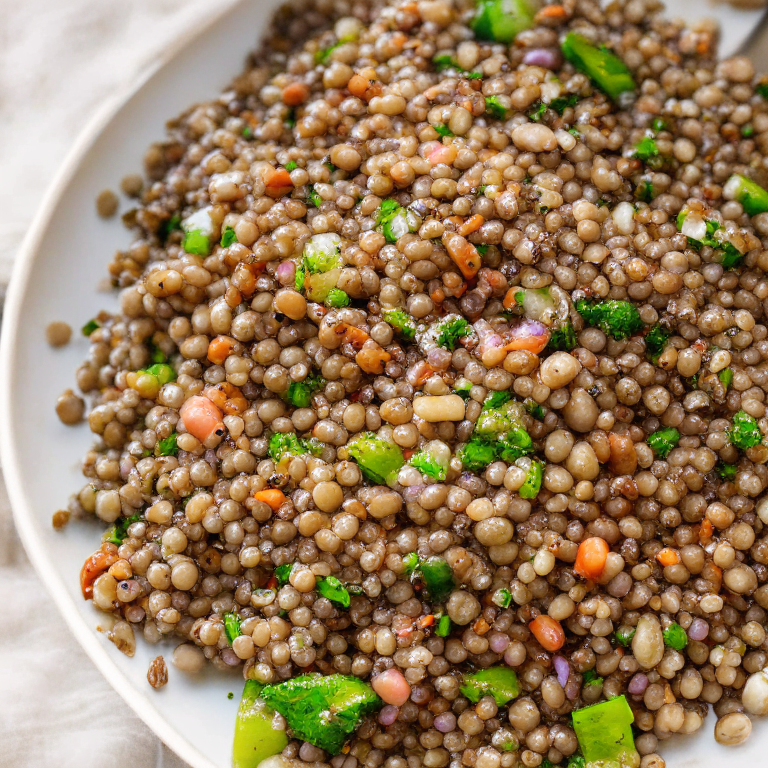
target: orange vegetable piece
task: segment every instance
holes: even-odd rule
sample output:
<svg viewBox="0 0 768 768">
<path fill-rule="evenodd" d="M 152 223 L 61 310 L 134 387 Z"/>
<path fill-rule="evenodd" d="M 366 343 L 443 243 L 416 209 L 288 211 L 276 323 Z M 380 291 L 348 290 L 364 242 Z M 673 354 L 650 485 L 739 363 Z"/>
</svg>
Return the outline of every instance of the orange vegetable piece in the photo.
<svg viewBox="0 0 768 768">
<path fill-rule="evenodd" d="M 435 624 L 435 617 L 433 614 L 429 614 L 422 617 L 419 621 L 419 627 L 424 628 L 431 626 Z"/>
<path fill-rule="evenodd" d="M 664 567 L 679 564 L 681 560 L 679 553 L 675 550 L 667 547 L 659 551 L 656 556 L 657 561 Z"/>
<path fill-rule="evenodd" d="M 287 194 L 294 188 L 288 171 L 282 167 L 276 169 L 268 167 L 263 173 L 263 179 L 266 186 L 265 190 L 267 195 L 277 198 Z"/>
<path fill-rule="evenodd" d="M 355 360 L 363 371 L 370 374 L 380 374 L 384 372 L 384 364 L 391 359 L 391 355 L 379 346 L 371 347 L 366 343 L 363 348 L 355 355 Z M 375 342 L 370 343 L 375 344 Z"/>
<path fill-rule="evenodd" d="M 93 585 L 96 579 L 110 568 L 119 558 L 117 552 L 117 546 L 110 542 L 105 542 L 100 549 L 87 558 L 81 570 L 80 577 L 81 591 L 85 599 L 92 599 L 93 595 Z"/>
<path fill-rule="evenodd" d="M 704 518 L 700 526 L 699 537 L 701 542 L 710 541 L 714 533 L 714 527 L 712 523 L 708 518 Z"/>
<path fill-rule="evenodd" d="M 284 493 L 278 489 L 266 489 L 255 493 L 254 494 L 254 498 L 267 504 L 273 511 L 277 511 L 286 500 Z"/>
<path fill-rule="evenodd" d="M 479 214 L 474 214 L 461 225 L 457 230 L 459 235 L 467 237 L 466 236 L 478 230 L 485 222 L 485 220 L 483 216 Z"/>
<path fill-rule="evenodd" d="M 504 347 L 505 351 L 526 350 L 538 355 L 542 351 L 543 351 L 547 344 L 551 335 L 548 331 L 539 336 L 531 334 L 525 324 L 521 323 L 512 330 L 511 339 Z"/>
<path fill-rule="evenodd" d="M 565 642 L 565 634 L 560 622 L 545 614 L 541 614 L 529 623 L 529 628 L 536 639 L 544 649 L 550 652 L 554 652 L 562 648 Z"/>
<path fill-rule="evenodd" d="M 207 356 L 210 362 L 217 365 L 222 365 L 230 353 L 234 345 L 233 340 L 229 337 L 220 335 L 214 338 L 209 344 Z"/>
<path fill-rule="evenodd" d="M 465 279 L 472 279 L 477 275 L 482 263 L 482 259 L 476 248 L 465 238 L 459 234 L 454 232 L 445 232 L 442 237 L 442 242 L 452 260 L 455 262 Z"/>
<path fill-rule="evenodd" d="M 286 86 L 282 92 L 282 100 L 285 105 L 292 107 L 299 106 L 305 102 L 309 96 L 311 90 L 303 83 L 295 82 Z"/>
<path fill-rule="evenodd" d="M 490 626 L 485 619 L 481 617 L 475 622 L 473 626 L 473 630 L 476 634 L 481 636 L 485 634 L 490 630 Z"/>
<path fill-rule="evenodd" d="M 342 323 L 344 330 L 343 342 L 349 343 L 358 348 L 362 348 L 363 344 L 370 339 L 369 333 L 355 326 L 346 323 Z"/>
<path fill-rule="evenodd" d="M 505 309 L 510 309 L 514 307 L 516 303 L 515 294 L 521 290 L 519 286 L 514 286 L 509 289 L 505 295 L 502 303 Z"/>
<path fill-rule="evenodd" d="M 214 434 L 223 434 L 224 430 L 222 419 L 222 411 L 207 397 L 197 395 L 190 398 L 183 404 L 180 410 L 180 415 L 188 432 L 204 443 Z"/>
<path fill-rule="evenodd" d="M 599 537 L 589 537 L 581 542 L 578 548 L 574 567 L 574 571 L 581 576 L 592 581 L 599 579 L 605 567 L 609 550 L 609 545 L 605 540 Z"/>
<path fill-rule="evenodd" d="M 546 19 L 551 20 L 561 20 L 567 18 L 567 10 L 561 5 L 550 5 L 543 8 L 536 14 L 535 19 L 536 23 Z"/>
</svg>

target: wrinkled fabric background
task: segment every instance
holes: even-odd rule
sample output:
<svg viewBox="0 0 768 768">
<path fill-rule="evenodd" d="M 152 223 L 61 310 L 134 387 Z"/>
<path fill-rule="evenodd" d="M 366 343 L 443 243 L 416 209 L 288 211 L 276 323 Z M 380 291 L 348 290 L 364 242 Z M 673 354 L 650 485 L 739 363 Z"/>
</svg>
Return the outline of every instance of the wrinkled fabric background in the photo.
<svg viewBox="0 0 768 768">
<path fill-rule="evenodd" d="M 199 26 L 235 0 L 0 0 L 0 172 L 4 189 L 0 209 L 0 306 L 10 274 L 13 258 L 46 189 L 73 142 L 105 98 L 129 84 L 178 37 Z M 185 768 L 185 764 L 165 748 L 110 687 L 76 643 L 30 565 L 15 534 L 7 497 L 0 477 L 0 768 L 119 768 Z M 747 51 L 762 71 L 768 71 L 768 28 L 751 41 Z"/>
<path fill-rule="evenodd" d="M 143 69 L 152 65 L 170 43 L 214 17 L 236 0 L 0 0 L 0 175 L 4 188 L 0 196 L 0 302 L 4 294 L 15 254 L 46 189 L 74 141 L 106 98 L 134 82 Z M 29 563 L 14 531 L 6 492 L 0 480 L 0 768 L 185 768 L 186 764 L 168 750 L 115 693 L 75 641 Z"/>
</svg>

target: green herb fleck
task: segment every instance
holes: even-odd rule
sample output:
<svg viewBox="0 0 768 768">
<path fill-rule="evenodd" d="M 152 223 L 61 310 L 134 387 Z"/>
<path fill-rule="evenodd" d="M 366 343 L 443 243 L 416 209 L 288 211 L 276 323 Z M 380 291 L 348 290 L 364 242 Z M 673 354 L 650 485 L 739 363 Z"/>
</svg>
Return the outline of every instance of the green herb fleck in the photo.
<svg viewBox="0 0 768 768">
<path fill-rule="evenodd" d="M 101 323 L 95 319 L 91 319 L 82 327 L 81 331 L 84 336 L 88 337 L 99 328 L 101 327 Z"/>
<path fill-rule="evenodd" d="M 221 246 L 226 248 L 234 243 L 238 242 L 237 239 L 234 228 L 230 226 L 226 226 L 222 234 L 221 241 Z"/>
<path fill-rule="evenodd" d="M 665 427 L 649 435 L 646 442 L 651 448 L 656 456 L 661 459 L 666 459 L 670 452 L 679 443 L 680 437 L 679 431 L 673 427 Z"/>
<path fill-rule="evenodd" d="M 603 678 L 597 675 L 596 671 L 593 669 L 589 669 L 584 672 L 582 678 L 583 686 L 595 686 L 602 685 L 603 681 Z"/>
<path fill-rule="evenodd" d="M 570 320 L 568 318 L 561 327 L 552 330 L 548 344 L 548 348 L 552 350 L 569 352 L 575 348 L 578 344 L 574 328 Z"/>
<path fill-rule="evenodd" d="M 668 628 L 663 631 L 664 644 L 678 651 L 682 651 L 687 646 L 688 638 L 685 631 L 680 625 L 673 621 Z"/>
<path fill-rule="evenodd" d="M 297 169 L 298 168 L 298 164 L 294 161 L 292 160 L 285 164 L 285 168 L 289 173 Z"/>
<path fill-rule="evenodd" d="M 555 111 L 561 116 L 562 116 L 567 108 L 575 107 L 579 101 L 579 95 L 571 93 L 565 96 L 555 98 L 548 106 Z"/>
<path fill-rule="evenodd" d="M 319 376 L 311 375 L 301 381 L 292 382 L 283 396 L 288 403 L 297 408 L 306 408 L 310 406 L 312 397 L 314 394 L 325 386 L 325 380 Z"/>
<path fill-rule="evenodd" d="M 350 306 L 350 296 L 344 291 L 337 288 L 331 288 L 324 302 L 328 308 L 340 308 Z"/>
<path fill-rule="evenodd" d="M 512 602 L 512 593 L 506 588 L 497 589 L 492 596 L 492 602 L 496 605 L 504 609 L 508 608 Z"/>
<path fill-rule="evenodd" d="M 286 563 L 274 569 L 274 574 L 277 580 L 279 588 L 285 585 L 289 582 L 290 575 L 294 567 L 295 563 Z"/>
<path fill-rule="evenodd" d="M 663 131 L 669 130 L 669 126 L 667 120 L 662 117 L 658 116 L 653 119 L 651 126 L 652 130 L 656 133 Z"/>
<path fill-rule="evenodd" d="M 423 474 L 437 481 L 441 482 L 445 480 L 447 472 L 447 465 L 440 464 L 427 450 L 422 450 L 417 453 L 410 459 L 409 463 Z"/>
<path fill-rule="evenodd" d="M 723 385 L 727 391 L 730 387 L 733 381 L 734 375 L 732 368 L 725 368 L 718 372 L 718 377 L 720 381 Z"/>
<path fill-rule="evenodd" d="M 645 136 L 641 140 L 635 147 L 634 157 L 646 163 L 652 158 L 659 156 L 659 151 L 655 139 Z"/>
<path fill-rule="evenodd" d="M 721 463 L 716 469 L 719 476 L 725 481 L 731 481 L 735 479 L 737 472 L 738 468 L 736 464 L 729 464 Z"/>
<path fill-rule="evenodd" d="M 439 136 L 444 137 L 451 137 L 455 135 L 445 124 L 439 124 L 432 126 Z"/>
<path fill-rule="evenodd" d="M 646 352 L 649 356 L 652 362 L 656 364 L 659 358 L 665 349 L 671 335 L 670 331 L 660 324 L 656 323 L 645 336 Z"/>
<path fill-rule="evenodd" d="M 506 119 L 507 109 L 500 101 L 498 96 L 494 95 L 485 98 L 485 110 L 493 119 L 502 120 Z"/>
<path fill-rule="evenodd" d="M 178 453 L 178 447 L 177 442 L 178 436 L 175 432 L 158 442 L 158 450 L 160 456 L 176 456 Z"/>
<path fill-rule="evenodd" d="M 750 416 L 744 411 L 740 409 L 733 417 L 732 427 L 728 434 L 731 443 L 741 450 L 745 450 L 761 443 L 763 437 L 757 422 L 754 418 Z"/>
<path fill-rule="evenodd" d="M 127 530 L 131 525 L 144 519 L 142 514 L 138 513 L 128 517 L 120 517 L 107 531 L 104 541 L 120 546 L 127 536 Z"/>
<path fill-rule="evenodd" d="M 629 301 L 613 300 L 594 302 L 585 299 L 581 299 L 576 302 L 575 307 L 589 325 L 596 326 L 615 339 L 620 340 L 636 334 L 643 329 L 644 325 L 636 306 Z"/>
<path fill-rule="evenodd" d="M 629 647 L 636 632 L 636 628 L 623 625 L 615 632 L 614 637 L 617 644 L 623 647 Z"/>
<path fill-rule="evenodd" d="M 465 400 L 468 400 L 470 397 L 471 390 L 473 386 L 472 382 L 466 379 L 461 379 L 455 386 L 453 391 L 460 396 Z"/>
<path fill-rule="evenodd" d="M 313 184 L 310 184 L 308 188 L 309 192 L 308 200 L 314 207 L 319 208 L 324 202 L 322 198 L 316 190 Z"/>
<path fill-rule="evenodd" d="M 437 345 L 451 351 L 455 350 L 459 340 L 471 334 L 471 326 L 465 318 L 457 316 L 454 316 L 438 324 Z"/>
<path fill-rule="evenodd" d="M 405 311 L 401 309 L 394 309 L 392 310 L 383 310 L 382 316 L 386 322 L 390 325 L 407 341 L 412 341 L 415 337 L 417 328 L 416 323 L 413 317 Z"/>
</svg>

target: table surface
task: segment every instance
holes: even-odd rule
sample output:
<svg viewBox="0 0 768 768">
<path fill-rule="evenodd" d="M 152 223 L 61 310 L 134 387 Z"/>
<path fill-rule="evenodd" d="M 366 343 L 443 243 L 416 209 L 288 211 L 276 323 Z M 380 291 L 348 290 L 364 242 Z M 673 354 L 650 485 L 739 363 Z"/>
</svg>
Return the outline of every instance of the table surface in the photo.
<svg viewBox="0 0 768 768">
<path fill-rule="evenodd" d="M 0 167 L 11 194 L 5 196 L 0 211 L 0 308 L 15 254 L 46 189 L 73 142 L 105 97 L 130 83 L 175 39 L 237 0 L 131 0 L 59 0 L 55 6 L 48 0 L 0 0 Z M 164 747 L 109 686 L 72 637 L 30 565 L 14 530 L 8 499 L 0 476 L 0 593 L 3 597 L 3 623 L 0 628 L 0 768 L 36 768 L 48 764 L 63 768 L 184 768 L 185 764 Z M 764 26 L 752 39 L 746 49 L 760 71 L 768 71 L 768 27 Z"/>
</svg>

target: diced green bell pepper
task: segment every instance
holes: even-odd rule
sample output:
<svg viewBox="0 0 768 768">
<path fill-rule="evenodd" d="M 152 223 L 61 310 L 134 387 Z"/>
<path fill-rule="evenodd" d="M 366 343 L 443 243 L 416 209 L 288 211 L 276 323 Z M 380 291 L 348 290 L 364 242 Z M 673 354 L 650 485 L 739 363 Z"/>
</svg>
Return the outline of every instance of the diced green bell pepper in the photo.
<svg viewBox="0 0 768 768">
<path fill-rule="evenodd" d="M 579 744 L 587 765 L 598 764 L 607 768 L 629 765 L 636 752 L 631 727 L 634 717 L 625 696 L 621 695 L 607 701 L 573 711 L 573 725 Z"/>
<path fill-rule="evenodd" d="M 245 685 L 236 721 L 232 759 L 232 768 L 256 768 L 265 759 L 281 752 L 289 742 L 287 731 L 274 728 L 274 713 L 259 696 L 263 685 L 253 680 L 247 680 Z"/>
<path fill-rule="evenodd" d="M 518 696 L 520 691 L 517 675 L 510 667 L 502 666 L 497 666 L 477 671 L 464 677 L 460 690 L 463 696 L 476 704 L 483 696 L 492 695 L 498 706 L 502 706 Z"/>
</svg>

